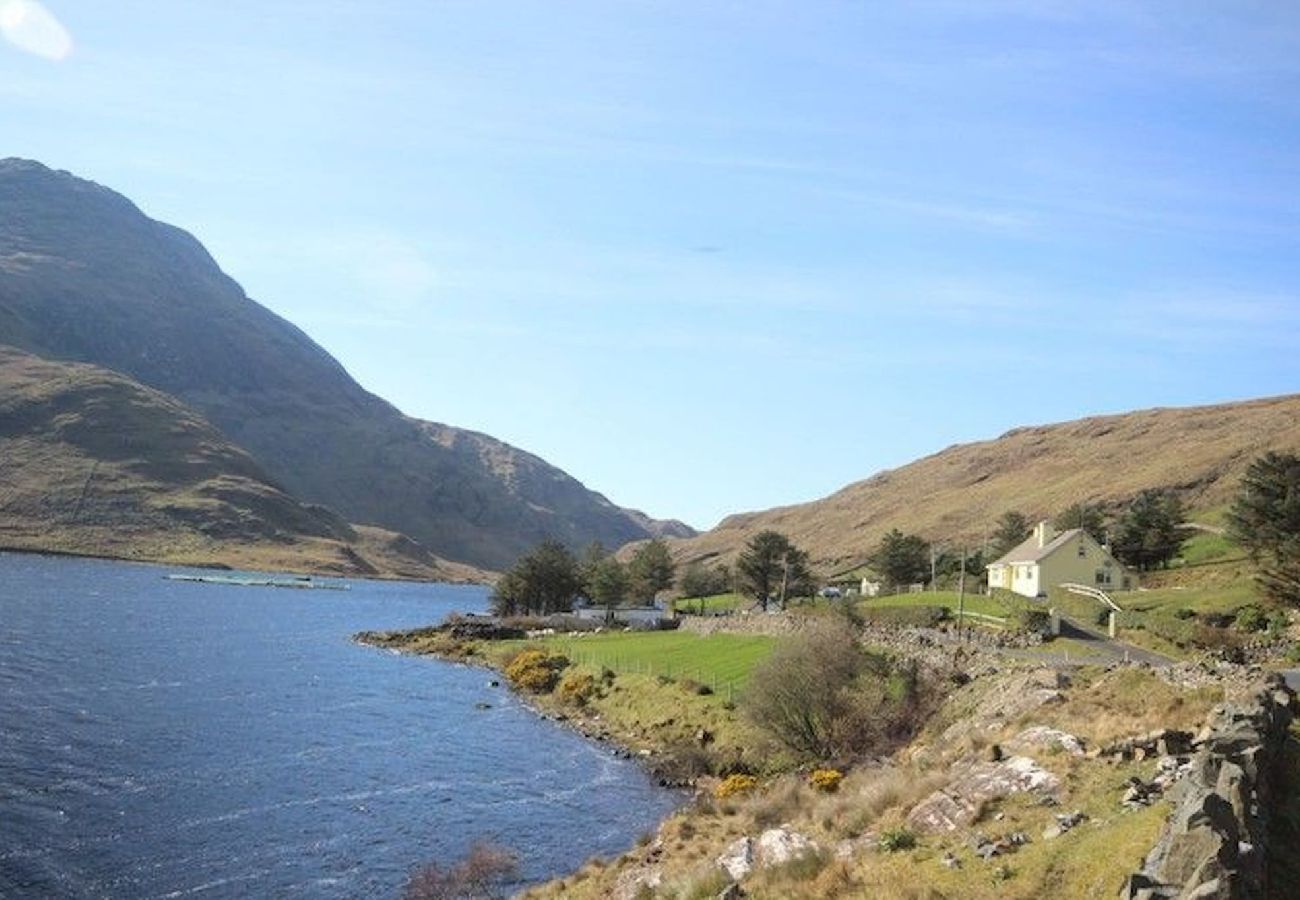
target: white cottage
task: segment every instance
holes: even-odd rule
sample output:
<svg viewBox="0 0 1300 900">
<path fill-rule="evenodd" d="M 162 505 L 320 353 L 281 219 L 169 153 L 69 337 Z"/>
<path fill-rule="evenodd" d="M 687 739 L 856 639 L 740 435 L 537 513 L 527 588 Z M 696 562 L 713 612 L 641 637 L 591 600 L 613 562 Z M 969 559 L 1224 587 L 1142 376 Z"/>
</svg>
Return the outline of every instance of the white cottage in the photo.
<svg viewBox="0 0 1300 900">
<path fill-rule="evenodd" d="M 1049 523 L 1045 521 L 1038 524 L 1029 538 L 987 567 L 989 587 L 1006 589 L 1028 597 L 1045 596 L 1049 588 L 1063 583 L 1084 584 L 1106 590 L 1128 590 L 1134 586 L 1135 580 L 1131 573 L 1110 554 L 1109 550 L 1094 539 L 1084 529 L 1071 529 L 1056 535 Z"/>
</svg>

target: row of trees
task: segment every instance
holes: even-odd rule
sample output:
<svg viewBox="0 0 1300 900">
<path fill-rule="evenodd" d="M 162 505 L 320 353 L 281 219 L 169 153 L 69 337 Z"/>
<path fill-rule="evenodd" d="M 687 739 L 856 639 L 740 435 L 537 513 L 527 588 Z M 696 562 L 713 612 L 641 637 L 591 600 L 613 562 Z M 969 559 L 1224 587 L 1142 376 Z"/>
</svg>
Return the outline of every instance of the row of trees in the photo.
<svg viewBox="0 0 1300 900">
<path fill-rule="evenodd" d="M 596 604 L 610 609 L 629 601 L 649 602 L 661 591 L 673 587 L 675 567 L 664 541 L 656 539 L 640 546 L 628 563 L 623 563 L 598 542 L 593 542 L 579 559 L 563 544 L 554 540 L 544 541 L 518 560 L 499 580 L 492 598 L 492 610 L 499 615 L 544 615 L 570 611 L 577 597 L 586 597 Z"/>
<path fill-rule="evenodd" d="M 611 609 L 628 602 L 650 602 L 660 592 L 673 587 L 677 570 L 664 541 L 656 539 L 641 545 L 626 564 L 597 542 L 588 547 L 580 560 L 558 541 L 546 540 L 520 559 L 499 580 L 492 599 L 493 611 L 499 615 L 547 615 L 571 610 L 577 597 L 587 597 L 593 604 Z M 785 607 L 790 598 L 812 596 L 816 587 L 809 565 L 808 554 L 777 531 L 765 531 L 753 536 L 737 560 L 734 571 L 725 566 L 707 567 L 697 562 L 686 568 L 678 586 L 685 597 L 702 597 L 735 591 L 751 596 L 766 609 L 771 602 Z"/>
<path fill-rule="evenodd" d="M 1182 526 L 1185 515 L 1182 503 L 1171 491 L 1149 490 L 1141 493 L 1113 518 L 1108 518 L 1103 508 L 1098 504 L 1075 503 L 1054 518 L 1051 525 L 1058 533 L 1077 528 L 1082 529 L 1100 543 L 1109 545 L 1113 555 L 1127 566 L 1144 570 L 1163 566 L 1176 557 L 1186 536 Z M 998 559 L 1032 535 L 1032 525 L 1022 513 L 1011 511 L 1000 516 L 991 537 L 991 558 Z"/>
</svg>

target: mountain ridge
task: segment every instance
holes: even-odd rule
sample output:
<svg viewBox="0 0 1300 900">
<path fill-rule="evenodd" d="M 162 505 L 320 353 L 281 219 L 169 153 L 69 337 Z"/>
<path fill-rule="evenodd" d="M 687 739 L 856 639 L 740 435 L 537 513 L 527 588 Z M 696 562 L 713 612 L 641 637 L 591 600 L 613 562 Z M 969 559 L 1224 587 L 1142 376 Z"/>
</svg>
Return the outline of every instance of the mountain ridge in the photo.
<svg viewBox="0 0 1300 900">
<path fill-rule="evenodd" d="M 225 439 L 212 425 L 174 398 L 110 370 L 84 363 L 54 362 L 0 344 L 0 457 L 6 462 L 0 478 L 0 547 L 174 563 L 448 580 L 482 580 L 485 574 L 441 560 L 399 535 L 349 523 L 327 508 L 299 502 L 271 480 L 251 456 Z"/>
<path fill-rule="evenodd" d="M 247 450 L 290 494 L 335 510 L 347 520 L 404 532 L 441 556 L 499 570 L 543 538 L 557 538 L 575 547 L 597 539 L 611 546 L 655 535 L 640 513 L 626 511 L 530 454 L 528 468 L 540 473 L 527 488 L 547 487 L 547 502 L 509 489 L 483 461 L 484 453 L 459 452 L 429 437 L 456 428 L 410 418 L 354 381 L 343 367 L 299 328 L 251 300 L 190 233 L 147 217 L 133 202 L 107 188 L 29 160 L 0 160 L 0 341 L 48 359 L 88 362 L 116 371 L 173 396 L 204 416 L 235 444 Z M 525 452 L 496 441 L 497 456 Z"/>
<path fill-rule="evenodd" d="M 1016 510 L 1033 519 L 1052 517 L 1074 502 L 1091 502 L 1115 509 L 1145 488 L 1167 488 L 1178 493 L 1190 509 L 1213 509 L 1229 502 L 1241 474 L 1252 459 L 1267 450 L 1300 451 L 1300 393 L 1198 406 L 1153 408 L 1010 429 L 996 438 L 953 445 L 904 465 L 874 473 L 817 500 L 728 515 L 716 527 L 693 538 L 669 542 L 678 561 L 731 561 L 748 538 L 764 528 L 781 531 L 810 553 L 816 566 L 825 572 L 862 562 L 886 531 L 894 527 L 940 542 L 968 542 L 973 549 L 983 544 L 1001 513 Z"/>
</svg>

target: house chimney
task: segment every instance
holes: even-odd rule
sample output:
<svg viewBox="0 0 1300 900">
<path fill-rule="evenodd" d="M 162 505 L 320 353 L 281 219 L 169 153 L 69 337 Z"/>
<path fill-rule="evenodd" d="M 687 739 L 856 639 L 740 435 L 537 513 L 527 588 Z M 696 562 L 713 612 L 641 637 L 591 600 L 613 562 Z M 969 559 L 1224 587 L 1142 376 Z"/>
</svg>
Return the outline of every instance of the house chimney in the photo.
<svg viewBox="0 0 1300 900">
<path fill-rule="evenodd" d="M 1039 522 L 1034 529 L 1034 536 L 1036 540 L 1036 544 L 1039 549 L 1044 548 L 1055 536 L 1054 530 L 1048 521 L 1044 520 Z"/>
</svg>

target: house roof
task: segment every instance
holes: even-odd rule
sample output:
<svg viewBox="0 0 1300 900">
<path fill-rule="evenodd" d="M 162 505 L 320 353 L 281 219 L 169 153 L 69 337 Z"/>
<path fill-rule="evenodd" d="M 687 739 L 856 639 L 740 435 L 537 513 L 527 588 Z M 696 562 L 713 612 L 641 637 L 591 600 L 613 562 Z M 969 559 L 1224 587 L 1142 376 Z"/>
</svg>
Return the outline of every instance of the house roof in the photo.
<svg viewBox="0 0 1300 900">
<path fill-rule="evenodd" d="M 1037 562 L 1048 556 L 1080 534 L 1083 529 L 1076 528 L 1067 530 L 1056 536 L 1043 547 L 1039 547 L 1036 535 L 1032 535 L 1024 541 L 993 562 L 989 566 L 1009 564 Z"/>
</svg>

